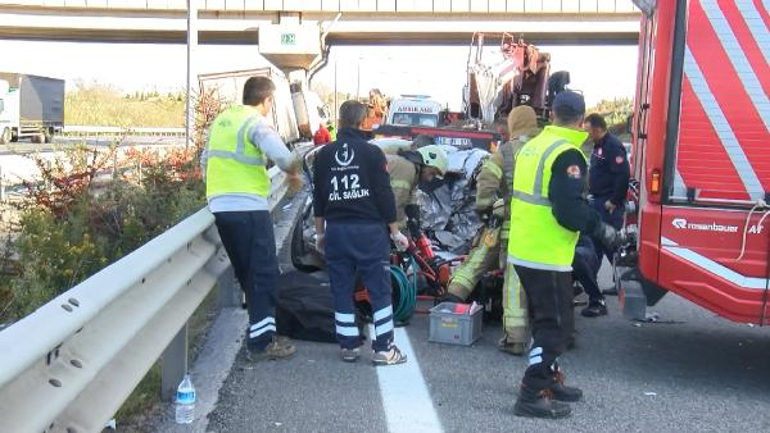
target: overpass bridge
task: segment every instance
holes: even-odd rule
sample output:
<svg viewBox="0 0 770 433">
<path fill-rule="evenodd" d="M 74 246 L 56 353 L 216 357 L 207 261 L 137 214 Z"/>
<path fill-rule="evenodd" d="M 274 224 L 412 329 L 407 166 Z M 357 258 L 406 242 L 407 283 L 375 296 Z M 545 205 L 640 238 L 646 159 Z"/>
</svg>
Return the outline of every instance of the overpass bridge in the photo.
<svg viewBox="0 0 770 433">
<path fill-rule="evenodd" d="M 341 18 L 331 27 L 327 40 L 328 44 L 467 44 L 474 31 L 522 33 L 527 40 L 537 43 L 614 44 L 636 44 L 639 27 L 639 14 L 631 0 L 191 0 L 198 10 L 199 43 L 258 43 L 260 26 L 286 22 L 306 24 L 331 23 L 339 13 Z M 84 41 L 152 42 L 185 43 L 187 27 L 187 0 L 0 0 L 0 38 Z"/>
</svg>

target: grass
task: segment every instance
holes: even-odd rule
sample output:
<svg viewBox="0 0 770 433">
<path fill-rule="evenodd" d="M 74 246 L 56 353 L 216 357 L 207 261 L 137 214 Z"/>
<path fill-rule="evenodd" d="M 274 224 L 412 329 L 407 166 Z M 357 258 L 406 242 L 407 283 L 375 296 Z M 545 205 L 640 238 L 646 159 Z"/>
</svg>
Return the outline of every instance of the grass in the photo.
<svg viewBox="0 0 770 433">
<path fill-rule="evenodd" d="M 160 399 L 161 385 L 161 365 L 159 360 L 147 373 L 120 409 L 115 416 L 119 432 L 133 432 L 140 433 L 152 431 L 152 421 L 165 405 Z M 205 340 L 205 334 L 216 316 L 218 291 L 215 286 L 210 292 L 190 318 L 188 322 L 188 346 L 189 356 L 188 365 L 191 366 Z"/>
<path fill-rule="evenodd" d="M 76 84 L 76 90 L 65 95 L 65 125 L 72 125 L 135 127 L 179 127 L 184 126 L 185 101 L 184 94 L 180 93 L 163 95 L 156 92 L 129 95 L 125 95 L 115 88 L 96 84 L 90 85 Z"/>
</svg>

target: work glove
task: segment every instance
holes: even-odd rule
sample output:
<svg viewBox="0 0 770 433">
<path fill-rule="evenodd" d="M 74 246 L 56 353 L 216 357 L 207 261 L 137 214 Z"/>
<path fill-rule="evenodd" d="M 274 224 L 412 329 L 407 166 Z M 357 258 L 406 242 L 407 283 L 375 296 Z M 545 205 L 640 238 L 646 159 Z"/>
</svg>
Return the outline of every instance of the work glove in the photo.
<svg viewBox="0 0 770 433">
<path fill-rule="evenodd" d="M 605 208 L 611 216 L 614 213 L 617 208 L 617 206 L 609 200 L 607 200 L 604 205 Z"/>
<path fill-rule="evenodd" d="M 316 236 L 315 247 L 318 252 L 322 254 L 325 254 L 325 234 L 316 234 Z"/>
<path fill-rule="evenodd" d="M 597 225 L 593 233 L 593 238 L 599 241 L 607 248 L 613 250 L 621 246 L 623 238 L 620 232 L 613 227 L 603 222 Z"/>
<path fill-rule="evenodd" d="M 399 231 L 390 234 L 390 238 L 393 242 L 396 247 L 396 249 L 400 252 L 406 251 L 409 245 L 409 242 L 406 236 Z"/>
</svg>

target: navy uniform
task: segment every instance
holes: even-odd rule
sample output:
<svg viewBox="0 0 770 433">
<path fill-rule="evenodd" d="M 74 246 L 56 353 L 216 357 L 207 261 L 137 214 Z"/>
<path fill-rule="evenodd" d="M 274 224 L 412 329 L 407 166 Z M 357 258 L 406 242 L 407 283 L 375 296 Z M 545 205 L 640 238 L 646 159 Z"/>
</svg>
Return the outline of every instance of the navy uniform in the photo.
<svg viewBox="0 0 770 433">
<path fill-rule="evenodd" d="M 356 324 L 353 297 L 357 275 L 368 291 L 374 313 L 375 337 L 372 343 L 374 363 L 387 365 L 404 362 L 407 357 L 399 352 L 393 342 L 393 316 L 389 257 L 390 244 L 386 225 L 396 222 L 396 207 L 384 153 L 376 146 L 368 143 L 365 132 L 352 128 L 340 128 L 337 140 L 321 149 L 314 163 L 314 212 L 316 219 L 325 221 L 325 254 L 335 305 L 336 336 L 342 349 L 343 360 L 355 361 L 363 341 Z"/>
<path fill-rule="evenodd" d="M 600 214 L 602 221 L 618 230 L 622 229 L 626 197 L 628 189 L 630 176 L 630 168 L 625 148 L 620 140 L 615 136 L 608 132 L 594 145 L 590 160 L 589 179 L 589 191 L 592 197 L 592 204 L 595 210 Z M 611 262 L 615 251 L 606 251 L 601 244 L 597 242 L 596 249 L 600 263 L 605 253 Z M 611 213 L 607 208 L 608 202 L 616 207 Z"/>
</svg>

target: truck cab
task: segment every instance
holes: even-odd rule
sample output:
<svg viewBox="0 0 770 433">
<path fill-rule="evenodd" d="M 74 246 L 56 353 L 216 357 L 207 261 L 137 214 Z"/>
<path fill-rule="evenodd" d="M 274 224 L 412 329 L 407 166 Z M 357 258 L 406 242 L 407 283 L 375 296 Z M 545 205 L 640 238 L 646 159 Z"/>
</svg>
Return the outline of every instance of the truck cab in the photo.
<svg viewBox="0 0 770 433">
<path fill-rule="evenodd" d="M 441 110 L 441 106 L 438 102 L 431 100 L 429 96 L 417 95 L 402 95 L 402 97 L 391 101 L 387 122 L 389 125 L 408 126 L 435 127 L 439 126 L 439 119 Z"/>
<path fill-rule="evenodd" d="M 638 183 L 633 223 L 625 228 L 633 240 L 616 258 L 621 303 L 628 318 L 643 318 L 645 306 L 654 305 L 666 292 L 672 292 L 722 317 L 736 322 L 763 325 L 770 321 L 770 206 L 770 156 L 768 152 L 770 116 L 768 97 L 770 90 L 770 69 L 767 62 L 767 27 L 770 20 L 765 2 L 721 2 L 702 0 L 677 0 L 671 1 L 637 0 L 637 6 L 644 12 L 641 25 L 638 82 L 633 123 L 633 175 Z"/>
</svg>

